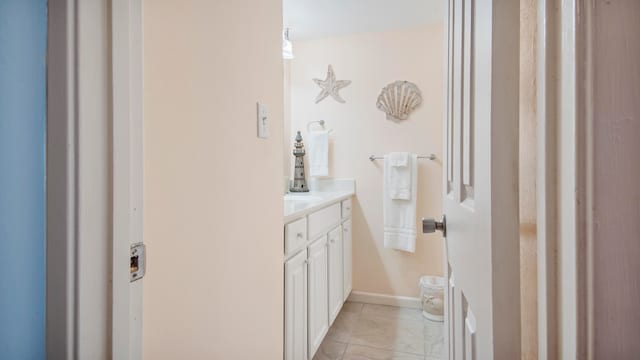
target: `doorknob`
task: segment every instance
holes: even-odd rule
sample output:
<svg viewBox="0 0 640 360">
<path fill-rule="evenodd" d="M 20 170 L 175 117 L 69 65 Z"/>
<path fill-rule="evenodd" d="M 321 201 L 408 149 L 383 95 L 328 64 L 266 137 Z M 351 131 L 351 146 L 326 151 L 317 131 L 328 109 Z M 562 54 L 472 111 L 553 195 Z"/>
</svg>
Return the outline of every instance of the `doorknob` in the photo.
<svg viewBox="0 0 640 360">
<path fill-rule="evenodd" d="M 433 233 L 437 230 L 441 231 L 443 236 L 446 237 L 446 216 L 443 215 L 442 221 L 440 222 L 439 222 L 432 218 L 423 218 L 422 221 L 422 232 L 425 233 Z"/>
</svg>

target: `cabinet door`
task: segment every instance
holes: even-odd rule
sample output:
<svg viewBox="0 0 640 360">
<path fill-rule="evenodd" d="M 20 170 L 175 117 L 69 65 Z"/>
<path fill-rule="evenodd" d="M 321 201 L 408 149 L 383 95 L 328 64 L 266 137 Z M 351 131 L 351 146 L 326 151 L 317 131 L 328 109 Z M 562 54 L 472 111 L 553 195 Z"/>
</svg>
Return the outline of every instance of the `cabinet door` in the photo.
<svg viewBox="0 0 640 360">
<path fill-rule="evenodd" d="M 342 224 L 343 238 L 343 300 L 346 301 L 352 290 L 352 248 L 353 250 L 352 241 L 352 225 L 351 220 L 347 220 Z"/>
<path fill-rule="evenodd" d="M 329 328 L 328 315 L 328 259 L 327 238 L 324 236 L 309 246 L 308 283 L 308 344 L 309 354 L 308 358 L 312 359 L 320 345 Z"/>
<path fill-rule="evenodd" d="M 307 360 L 307 251 L 306 249 L 285 263 L 285 360 Z"/>
<path fill-rule="evenodd" d="M 330 232 L 328 235 L 329 247 L 329 321 L 331 325 L 339 313 L 342 306 L 344 298 L 343 295 L 343 254 L 342 231 L 340 226 Z"/>
</svg>

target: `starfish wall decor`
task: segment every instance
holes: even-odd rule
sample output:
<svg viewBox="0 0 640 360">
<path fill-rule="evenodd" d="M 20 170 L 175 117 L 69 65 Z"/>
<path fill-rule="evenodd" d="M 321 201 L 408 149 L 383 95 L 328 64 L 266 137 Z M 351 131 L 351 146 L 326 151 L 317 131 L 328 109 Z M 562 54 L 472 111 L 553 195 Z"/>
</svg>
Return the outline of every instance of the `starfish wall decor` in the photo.
<svg viewBox="0 0 640 360">
<path fill-rule="evenodd" d="M 322 90 L 315 99 L 315 103 L 318 103 L 327 97 L 330 96 L 340 103 L 344 103 L 346 102 L 339 94 L 339 90 L 349 85 L 352 82 L 349 80 L 336 80 L 335 74 L 331 65 L 329 65 L 328 68 L 327 78 L 324 80 L 316 79 L 312 79 Z"/>
</svg>

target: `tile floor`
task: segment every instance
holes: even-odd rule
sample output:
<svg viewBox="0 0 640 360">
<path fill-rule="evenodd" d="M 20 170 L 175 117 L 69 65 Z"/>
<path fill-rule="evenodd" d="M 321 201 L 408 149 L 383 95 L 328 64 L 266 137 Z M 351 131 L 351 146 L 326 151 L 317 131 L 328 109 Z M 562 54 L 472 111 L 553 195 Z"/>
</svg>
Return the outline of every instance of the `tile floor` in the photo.
<svg viewBox="0 0 640 360">
<path fill-rule="evenodd" d="M 423 318 L 420 310 L 380 305 L 375 305 L 347 302 L 331 327 L 323 343 L 312 360 L 437 360 L 442 358 L 444 352 L 443 329 L 443 324 L 427 320 Z"/>
</svg>

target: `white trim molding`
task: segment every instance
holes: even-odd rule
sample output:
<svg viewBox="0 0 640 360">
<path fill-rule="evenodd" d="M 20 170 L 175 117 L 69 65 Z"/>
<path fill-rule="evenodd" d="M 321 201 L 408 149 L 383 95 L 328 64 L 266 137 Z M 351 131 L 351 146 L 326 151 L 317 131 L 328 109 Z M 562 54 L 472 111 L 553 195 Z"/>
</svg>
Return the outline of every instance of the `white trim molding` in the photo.
<svg viewBox="0 0 640 360">
<path fill-rule="evenodd" d="M 130 331 L 141 331 L 140 317 L 136 318 L 140 327 L 129 330 L 129 242 L 132 237 L 141 238 L 142 221 L 140 211 L 129 212 L 129 205 L 141 211 L 142 157 L 141 36 L 131 36 L 130 27 L 120 27 L 135 21 L 136 30 L 141 31 L 141 1 L 99 0 L 89 2 L 78 0 L 48 0 L 47 93 L 47 208 L 46 353 L 48 359 L 140 359 L 141 337 L 134 338 L 138 348 L 129 347 Z M 140 121 L 130 121 L 131 115 Z M 136 154 L 130 155 L 131 146 Z"/>
<path fill-rule="evenodd" d="M 538 2 L 537 69 L 537 177 L 537 234 L 538 308 L 538 359 L 557 360 L 558 344 L 558 306 L 557 251 L 557 221 L 558 217 L 557 196 L 558 170 L 557 165 L 558 146 L 557 131 L 558 122 L 557 99 L 559 89 L 558 70 L 558 46 L 560 39 L 559 29 L 560 12 L 557 6 L 558 0 L 542 0 Z"/>
<path fill-rule="evenodd" d="M 558 7 L 560 14 L 557 35 L 557 64 L 559 85 L 558 90 L 557 123 L 558 139 L 557 220 L 557 307 L 558 321 L 557 326 L 558 348 L 557 357 L 563 359 L 588 359 L 589 348 L 588 283 L 588 227 L 587 208 L 591 201 L 588 186 L 592 181 L 588 168 L 592 154 L 589 148 L 591 144 L 589 138 L 591 122 L 589 117 L 592 112 L 588 100 L 590 76 L 588 53 L 591 23 L 587 16 L 588 1 L 561 1 Z"/>
<path fill-rule="evenodd" d="M 71 0 L 48 0 L 47 61 L 47 104 L 46 235 L 46 350 L 47 358 L 54 359 L 69 360 L 77 358 L 76 346 L 77 342 L 77 308 L 76 304 L 77 260 L 77 170 L 77 140 L 76 129 L 77 125 L 76 22 L 76 3 Z"/>
<path fill-rule="evenodd" d="M 112 280 L 112 296 L 111 311 L 112 315 L 111 344 L 112 358 L 120 360 L 142 360 L 142 290 L 143 278 L 130 283 L 130 250 L 132 244 L 143 242 L 143 137 L 142 38 L 142 0 L 111 0 L 112 22 L 111 35 L 112 57 L 112 104 L 113 108 L 112 131 L 112 197 L 113 201 Z"/>
<path fill-rule="evenodd" d="M 368 304 L 385 305 L 400 307 L 404 307 L 417 309 L 421 309 L 421 302 L 419 298 L 400 296 L 396 296 L 374 293 L 354 291 L 348 296 L 348 301 Z"/>
<path fill-rule="evenodd" d="M 591 63 L 589 54 L 591 1 L 540 0 L 538 4 L 538 69 L 537 80 L 538 138 L 537 193 L 538 215 L 538 293 L 539 359 L 589 359 L 589 349 L 591 341 L 589 327 L 589 262 L 589 216 L 591 178 L 590 165 L 592 154 L 591 148 L 590 69 Z"/>
</svg>

